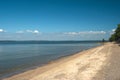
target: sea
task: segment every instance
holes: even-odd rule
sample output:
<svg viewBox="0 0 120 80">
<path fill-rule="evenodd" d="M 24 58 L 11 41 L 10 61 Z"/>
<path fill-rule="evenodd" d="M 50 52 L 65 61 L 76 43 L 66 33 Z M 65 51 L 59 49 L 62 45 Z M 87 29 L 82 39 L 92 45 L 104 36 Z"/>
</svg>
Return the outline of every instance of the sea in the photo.
<svg viewBox="0 0 120 80">
<path fill-rule="evenodd" d="M 44 65 L 50 62 L 51 61 L 67 56 L 75 54 L 81 51 L 101 45 L 101 42 L 99 41 L 0 41 L 0 78 L 8 77 L 18 73 L 23 72 L 27 70 L 39 67 Z"/>
</svg>

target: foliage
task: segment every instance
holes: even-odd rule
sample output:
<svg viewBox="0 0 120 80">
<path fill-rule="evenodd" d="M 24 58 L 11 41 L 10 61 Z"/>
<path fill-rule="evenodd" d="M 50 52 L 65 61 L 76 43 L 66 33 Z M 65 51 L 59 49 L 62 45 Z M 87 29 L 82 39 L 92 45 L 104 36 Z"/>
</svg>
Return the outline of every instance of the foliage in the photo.
<svg viewBox="0 0 120 80">
<path fill-rule="evenodd" d="M 103 40 L 102 38 L 102 42 L 105 42 L 104 38 Z"/>
<path fill-rule="evenodd" d="M 113 33 L 109 39 L 109 41 L 113 41 L 120 42 L 120 24 L 118 24 L 118 26 L 114 33 L 114 35 Z"/>
<path fill-rule="evenodd" d="M 113 33 L 109 39 L 110 42 L 115 41 L 115 33 L 114 35 Z"/>
</svg>

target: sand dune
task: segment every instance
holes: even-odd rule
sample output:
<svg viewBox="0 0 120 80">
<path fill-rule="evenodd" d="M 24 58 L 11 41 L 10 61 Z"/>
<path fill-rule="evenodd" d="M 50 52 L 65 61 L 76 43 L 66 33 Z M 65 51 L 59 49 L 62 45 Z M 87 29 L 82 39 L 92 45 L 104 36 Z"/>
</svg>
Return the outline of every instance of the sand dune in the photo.
<svg viewBox="0 0 120 80">
<path fill-rule="evenodd" d="M 23 73 L 12 76 L 8 78 L 2 79 L 5 80 L 120 80 L 120 48 L 117 44 L 109 43 L 105 43 L 107 44 L 98 47 L 81 52 L 77 54 L 60 59 L 52 62 L 47 65 L 31 70 L 27 71 Z"/>
</svg>

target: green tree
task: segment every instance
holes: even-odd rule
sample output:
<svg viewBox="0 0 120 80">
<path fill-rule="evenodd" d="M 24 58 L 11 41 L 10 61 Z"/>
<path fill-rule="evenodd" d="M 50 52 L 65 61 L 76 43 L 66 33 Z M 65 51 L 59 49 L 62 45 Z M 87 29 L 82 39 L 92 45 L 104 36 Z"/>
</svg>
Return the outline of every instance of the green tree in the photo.
<svg viewBox="0 0 120 80">
<path fill-rule="evenodd" d="M 118 41 L 120 40 L 120 24 L 118 24 L 118 26 L 115 32 L 115 40 Z"/>
<path fill-rule="evenodd" d="M 118 24 L 117 30 L 116 28 L 114 35 L 113 33 L 109 39 L 109 41 L 113 41 L 120 42 L 120 24 Z"/>
<path fill-rule="evenodd" d="M 110 42 L 115 41 L 115 33 L 114 35 L 113 33 L 109 39 Z"/>
</svg>

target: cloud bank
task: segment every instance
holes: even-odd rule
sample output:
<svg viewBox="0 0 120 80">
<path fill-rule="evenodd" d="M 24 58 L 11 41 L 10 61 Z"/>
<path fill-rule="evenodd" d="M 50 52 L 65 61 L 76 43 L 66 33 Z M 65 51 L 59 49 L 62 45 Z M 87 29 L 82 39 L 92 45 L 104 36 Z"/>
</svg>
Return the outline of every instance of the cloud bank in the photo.
<svg viewBox="0 0 120 80">
<path fill-rule="evenodd" d="M 66 32 L 63 34 L 72 35 L 78 35 L 91 34 L 106 34 L 106 32 L 104 31 L 82 31 L 80 32 Z"/>
<path fill-rule="evenodd" d="M 73 32 L 62 32 L 56 33 L 58 32 L 52 33 L 44 33 L 40 34 L 42 33 L 38 30 L 37 29 L 33 30 L 28 29 L 26 30 L 17 31 L 13 33 L 7 32 L 9 31 L 5 32 L 5 30 L 1 29 L 0 30 L 0 40 L 102 40 L 104 37 L 104 39 L 108 39 L 111 34 L 109 34 L 115 30 L 107 31 L 87 31 Z"/>
</svg>

